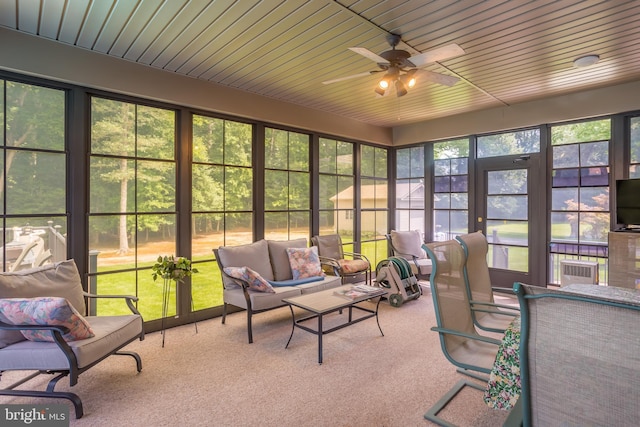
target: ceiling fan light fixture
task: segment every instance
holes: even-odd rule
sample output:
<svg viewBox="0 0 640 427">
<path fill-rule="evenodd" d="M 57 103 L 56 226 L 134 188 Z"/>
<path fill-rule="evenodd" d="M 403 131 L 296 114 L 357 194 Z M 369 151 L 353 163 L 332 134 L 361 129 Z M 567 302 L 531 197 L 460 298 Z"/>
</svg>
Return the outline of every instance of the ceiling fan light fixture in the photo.
<svg viewBox="0 0 640 427">
<path fill-rule="evenodd" d="M 416 70 L 410 70 L 404 75 L 400 77 L 400 79 L 406 86 L 409 89 L 414 87 L 416 83 L 416 79 L 415 76 Z"/>
<path fill-rule="evenodd" d="M 379 86 L 381 85 L 377 85 L 374 90 L 378 95 L 383 96 L 384 96 L 385 93 L 387 91 Z"/>
<path fill-rule="evenodd" d="M 395 85 L 396 83 L 396 87 L 397 97 L 405 96 L 408 92 L 407 87 L 403 81 L 402 80 L 404 79 L 397 79 Z"/>
<path fill-rule="evenodd" d="M 578 68 L 582 68 L 591 66 L 595 64 L 600 61 L 600 57 L 599 55 L 591 54 L 593 55 L 588 55 L 577 58 L 573 61 L 573 63 L 574 67 Z"/>
</svg>

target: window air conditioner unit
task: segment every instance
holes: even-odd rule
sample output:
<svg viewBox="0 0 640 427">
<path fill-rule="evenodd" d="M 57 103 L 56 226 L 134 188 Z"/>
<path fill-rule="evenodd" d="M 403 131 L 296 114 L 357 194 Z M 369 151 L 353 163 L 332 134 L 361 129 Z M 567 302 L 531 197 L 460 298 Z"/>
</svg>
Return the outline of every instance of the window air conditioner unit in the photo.
<svg viewBox="0 0 640 427">
<path fill-rule="evenodd" d="M 561 275 L 561 286 L 565 286 L 571 284 L 599 284 L 598 269 L 598 263 L 594 261 L 586 261 L 566 259 L 560 261 Z"/>
</svg>

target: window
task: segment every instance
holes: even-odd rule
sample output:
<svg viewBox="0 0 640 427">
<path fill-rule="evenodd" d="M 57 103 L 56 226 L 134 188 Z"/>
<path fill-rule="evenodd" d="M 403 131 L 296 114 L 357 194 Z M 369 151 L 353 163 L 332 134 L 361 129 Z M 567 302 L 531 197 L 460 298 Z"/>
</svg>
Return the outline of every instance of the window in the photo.
<svg viewBox="0 0 640 427">
<path fill-rule="evenodd" d="M 66 185 L 67 160 L 65 150 L 65 91 L 5 80 L 0 80 L 0 117 L 3 128 L 2 156 L 0 160 L 3 171 L 0 177 L 0 186 L 3 234 L 2 249 L 3 271 L 16 271 L 41 265 L 48 262 L 67 259 L 66 236 L 67 232 Z"/>
<path fill-rule="evenodd" d="M 492 135 L 480 136 L 477 140 L 477 158 L 482 158 L 531 153 L 536 153 L 540 151 L 540 134 L 539 129 L 535 129 L 530 129 L 513 132 L 503 133 Z"/>
<path fill-rule="evenodd" d="M 282 240 L 301 238 L 309 238 L 310 234 L 310 141 L 309 135 L 270 128 L 265 128 L 265 158 L 264 201 L 265 233 L 265 239 Z"/>
<path fill-rule="evenodd" d="M 360 194 L 361 216 L 361 253 L 367 257 L 371 263 L 373 268 L 380 261 L 388 257 L 388 247 L 385 236 L 388 228 L 388 202 L 387 197 L 388 175 L 387 150 L 373 146 L 361 145 L 361 179 Z"/>
<path fill-rule="evenodd" d="M 567 258 L 600 261 L 600 279 L 606 278 L 607 239 L 610 228 L 609 181 L 609 141 L 611 133 L 611 121 L 607 119 L 555 126 L 551 127 L 552 159 L 551 186 L 551 249 L 552 267 L 550 271 L 550 283 L 559 283 L 559 260 Z"/>
<path fill-rule="evenodd" d="M 194 266 L 198 268 L 199 273 L 192 276 L 192 293 L 195 310 L 222 305 L 222 290 L 221 275 L 213 258 L 212 249 L 227 245 L 247 244 L 253 242 L 253 174 L 252 161 L 253 125 L 199 115 L 193 115 L 192 202 L 192 222 L 193 226 L 191 243 Z"/>
<path fill-rule="evenodd" d="M 319 191 L 320 195 L 319 204 L 319 215 L 320 219 L 319 230 L 319 235 L 340 234 L 343 243 L 351 243 L 354 239 L 354 211 L 355 207 L 353 202 L 354 188 L 354 147 L 352 143 L 324 138 L 319 138 Z"/>
<path fill-rule="evenodd" d="M 468 202 L 469 178 L 468 166 L 469 158 L 469 139 L 463 139 L 434 143 L 433 147 L 434 151 L 434 189 L 433 193 L 434 223 L 432 240 L 441 241 L 452 239 L 457 235 L 466 234 L 468 230 L 469 200 Z"/>
<path fill-rule="evenodd" d="M 640 178 L 640 117 L 633 117 L 630 121 L 630 157 L 629 174 L 629 178 Z"/>
<path fill-rule="evenodd" d="M 176 254 L 176 165 L 175 152 L 176 116 L 174 111 L 108 99 L 93 97 L 91 101 L 91 128 L 89 182 L 89 226 L 90 264 L 95 267 L 90 273 L 90 291 L 99 294 L 125 294 L 139 296 L 138 308 L 146 321 L 161 318 L 161 284 L 153 283 L 150 268 L 159 255 Z M 101 301 L 96 309 L 101 315 L 125 313 L 127 309 L 117 302 Z M 168 315 L 175 315 L 175 293 L 170 301 Z"/>
<path fill-rule="evenodd" d="M 395 228 L 398 230 L 418 230 L 424 235 L 425 221 L 425 185 L 424 180 L 425 176 L 424 167 L 425 161 L 424 146 L 405 148 L 396 151 L 396 209 Z"/>
</svg>

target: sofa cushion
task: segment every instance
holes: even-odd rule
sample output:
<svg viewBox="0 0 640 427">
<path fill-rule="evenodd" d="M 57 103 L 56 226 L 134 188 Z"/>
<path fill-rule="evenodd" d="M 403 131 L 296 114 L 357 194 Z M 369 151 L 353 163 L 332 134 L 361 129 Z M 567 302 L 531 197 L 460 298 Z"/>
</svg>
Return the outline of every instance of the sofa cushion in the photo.
<svg viewBox="0 0 640 427">
<path fill-rule="evenodd" d="M 255 271 L 266 280 L 274 280 L 273 272 L 270 261 L 267 241 L 263 239 L 251 244 L 236 246 L 221 246 L 218 250 L 218 256 L 223 267 L 234 267 L 245 266 L 250 268 Z M 223 278 L 225 285 L 238 286 L 232 280 Z"/>
<path fill-rule="evenodd" d="M 269 253 L 275 281 L 283 281 L 292 279 L 292 271 L 290 266 L 289 259 L 286 249 L 291 248 L 303 248 L 307 247 L 307 238 L 301 238 L 299 239 L 280 241 L 268 240 Z"/>
<path fill-rule="evenodd" d="M 298 285 L 296 288 L 300 289 L 301 293 L 304 294 L 314 293 L 320 291 L 337 287 L 342 286 L 342 278 L 339 276 L 323 276 L 322 280 Z"/>
<path fill-rule="evenodd" d="M 291 267 L 293 279 L 296 280 L 304 278 L 324 275 L 318 254 L 318 248 L 314 246 L 307 248 L 290 248 L 286 249 L 289 258 L 289 262 Z"/>
<path fill-rule="evenodd" d="M 282 299 L 300 295 L 302 292 L 300 288 L 296 286 L 290 286 L 286 287 L 274 287 L 274 293 L 257 292 L 250 290 L 248 291 L 253 310 L 264 310 L 284 306 Z M 242 289 L 236 288 L 238 289 L 224 289 L 224 302 L 242 308 L 247 308 L 246 300 Z"/>
<path fill-rule="evenodd" d="M 0 298 L 30 298 L 46 296 L 66 298 L 77 311 L 82 314 L 86 313 L 85 303 L 82 285 L 77 268 L 73 259 L 61 262 L 49 264 L 45 266 L 13 272 L 0 273 Z M 0 348 L 25 339 L 19 331 L 0 330 Z"/>
<path fill-rule="evenodd" d="M 268 292 L 273 293 L 274 291 L 270 283 L 263 278 L 256 272 L 248 267 L 245 266 L 241 267 L 226 267 L 223 269 L 225 273 L 232 277 L 243 280 L 248 283 L 250 289 L 260 292 Z"/>
<path fill-rule="evenodd" d="M 68 333 L 63 334 L 64 341 L 72 341 L 90 338 L 95 336 L 90 326 L 85 320 L 70 304 L 66 299 L 58 297 L 22 298 L 0 299 L 0 320 L 15 325 L 56 325 L 63 326 L 69 329 Z M 22 335 L 30 341 L 39 341 L 54 342 L 52 330 L 21 330 Z"/>
<path fill-rule="evenodd" d="M 427 258 L 426 252 L 422 247 L 423 242 L 422 239 L 421 234 L 418 230 L 406 231 L 399 231 L 391 230 L 391 238 L 393 246 L 399 253 L 398 256 L 411 255 L 420 258 Z"/>
</svg>

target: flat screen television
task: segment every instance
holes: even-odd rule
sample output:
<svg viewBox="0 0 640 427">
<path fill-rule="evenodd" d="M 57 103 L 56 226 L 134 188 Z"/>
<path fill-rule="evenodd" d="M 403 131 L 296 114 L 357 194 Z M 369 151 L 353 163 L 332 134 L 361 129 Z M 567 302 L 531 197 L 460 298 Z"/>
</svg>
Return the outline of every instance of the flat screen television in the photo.
<svg viewBox="0 0 640 427">
<path fill-rule="evenodd" d="M 625 229 L 632 228 L 640 232 L 640 179 L 627 179 L 625 180 L 616 180 L 616 212 L 617 224 L 623 225 Z"/>
</svg>

